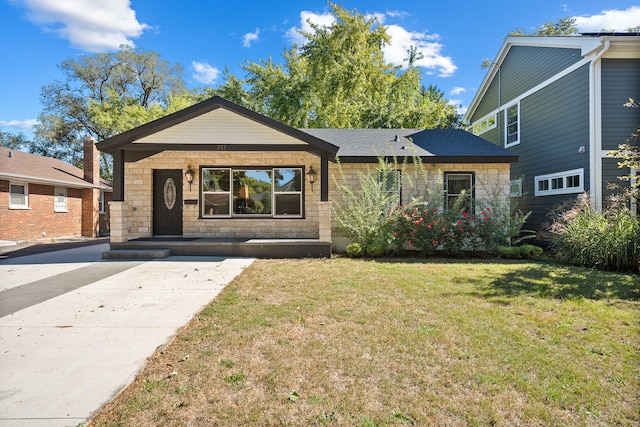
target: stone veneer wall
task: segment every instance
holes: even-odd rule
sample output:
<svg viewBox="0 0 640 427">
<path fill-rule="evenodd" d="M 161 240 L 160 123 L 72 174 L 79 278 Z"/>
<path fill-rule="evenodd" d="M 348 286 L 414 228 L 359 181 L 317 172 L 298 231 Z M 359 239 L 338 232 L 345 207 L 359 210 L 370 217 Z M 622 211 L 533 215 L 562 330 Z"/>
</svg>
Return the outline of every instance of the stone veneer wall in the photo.
<svg viewBox="0 0 640 427">
<path fill-rule="evenodd" d="M 412 183 L 428 181 L 431 192 L 444 203 L 444 172 L 475 172 L 475 208 L 479 211 L 486 207 L 487 202 L 500 203 L 509 205 L 510 165 L 501 163 L 497 164 L 456 164 L 452 163 L 434 164 L 424 163 L 421 169 L 408 165 L 402 177 L 402 203 L 408 203 L 416 195 L 415 190 L 424 194 L 424 185 L 420 185 L 412 192 Z M 362 164 L 342 163 L 341 168 L 347 183 L 356 192 L 361 188 L 358 172 L 377 174 L 377 164 Z M 344 251 L 350 241 L 338 229 L 338 224 L 334 213 L 332 217 L 332 237 L 333 249 L 339 252 Z M 340 176 L 337 164 L 330 164 L 330 199 L 334 204 L 341 203 L 343 199 L 333 178 Z"/>
<path fill-rule="evenodd" d="M 281 152 L 277 151 L 251 152 L 226 152 L 166 151 L 136 162 L 125 164 L 126 234 L 129 239 L 148 237 L 152 236 L 153 212 L 153 169 L 180 169 L 184 172 L 189 164 L 197 174 L 200 166 L 223 167 L 251 167 L 255 166 L 276 167 L 307 167 L 312 164 L 316 170 L 320 170 L 320 157 L 304 151 Z M 313 193 L 305 178 L 305 217 L 300 219 L 248 218 L 229 218 L 201 219 L 199 194 L 200 176 L 196 175 L 190 190 L 187 180 L 183 178 L 183 199 L 198 199 L 198 205 L 183 205 L 183 237 L 235 238 L 319 238 L 319 208 L 320 196 L 319 177 L 314 187 Z M 112 239 L 115 230 L 111 227 Z"/>
</svg>

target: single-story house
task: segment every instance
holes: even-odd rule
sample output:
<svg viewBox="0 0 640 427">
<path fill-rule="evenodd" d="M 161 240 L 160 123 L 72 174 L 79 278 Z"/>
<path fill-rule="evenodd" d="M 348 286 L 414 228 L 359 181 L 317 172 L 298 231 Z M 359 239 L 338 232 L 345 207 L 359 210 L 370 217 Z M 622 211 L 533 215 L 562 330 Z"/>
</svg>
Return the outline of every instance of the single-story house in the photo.
<svg viewBox="0 0 640 427">
<path fill-rule="evenodd" d="M 97 237 L 109 234 L 109 218 L 108 203 L 111 199 L 112 189 L 110 183 L 100 178 L 100 163 L 99 152 L 92 137 L 84 142 L 84 170 L 54 158 L 46 157 L 6 148 L 0 146 L 0 229 L 0 240 L 33 240 L 47 238 L 78 236 Z"/>
<path fill-rule="evenodd" d="M 420 157 L 423 167 L 433 176 L 432 185 L 441 185 L 452 189 L 473 191 L 476 198 L 485 198 L 497 188 L 501 190 L 502 201 L 508 204 L 510 164 L 518 158 L 509 152 L 463 130 L 376 129 L 296 129 L 221 98 L 215 97 L 175 113 L 97 143 L 99 149 L 113 155 L 114 170 L 113 197 L 111 204 L 111 249 L 168 246 L 176 254 L 213 254 L 274 256 L 329 256 L 331 249 L 343 250 L 347 243 L 332 220 L 332 202 L 339 203 L 342 198 L 335 181 L 341 167 L 346 181 L 358 185 L 357 172 L 369 169 L 374 173 L 380 155 L 391 158 Z M 399 192 L 399 202 L 407 202 L 411 194 Z M 244 249 L 224 249 L 239 242 L 244 245 Z M 397 177 L 402 183 L 410 177 Z"/>
</svg>

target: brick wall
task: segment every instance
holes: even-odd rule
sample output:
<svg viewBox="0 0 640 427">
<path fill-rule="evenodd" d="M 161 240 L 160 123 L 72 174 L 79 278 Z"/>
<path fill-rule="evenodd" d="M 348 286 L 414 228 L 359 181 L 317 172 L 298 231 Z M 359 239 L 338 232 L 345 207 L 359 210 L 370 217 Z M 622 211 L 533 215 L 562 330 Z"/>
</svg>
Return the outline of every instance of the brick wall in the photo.
<svg viewBox="0 0 640 427">
<path fill-rule="evenodd" d="M 0 181 L 0 240 L 28 240 L 46 238 L 64 237 L 81 235 L 82 209 L 82 189 L 67 188 L 67 212 L 54 212 L 54 186 L 42 185 L 30 183 L 28 187 L 28 201 L 29 209 L 9 209 L 9 181 Z"/>
</svg>

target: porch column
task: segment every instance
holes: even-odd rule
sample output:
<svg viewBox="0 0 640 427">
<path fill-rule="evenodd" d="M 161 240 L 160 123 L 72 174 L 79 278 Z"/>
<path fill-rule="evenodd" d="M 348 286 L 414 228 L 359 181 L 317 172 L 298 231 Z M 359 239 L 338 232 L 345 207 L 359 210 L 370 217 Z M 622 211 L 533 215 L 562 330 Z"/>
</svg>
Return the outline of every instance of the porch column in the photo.
<svg viewBox="0 0 640 427">
<path fill-rule="evenodd" d="M 332 242 L 331 229 L 331 225 L 332 221 L 331 216 L 331 212 L 332 202 L 328 201 L 318 202 L 319 226 L 319 240 L 323 242 Z"/>
<path fill-rule="evenodd" d="M 110 241 L 113 243 L 119 243 L 128 241 L 128 207 L 129 203 L 125 201 L 109 201 L 110 217 Z"/>
</svg>

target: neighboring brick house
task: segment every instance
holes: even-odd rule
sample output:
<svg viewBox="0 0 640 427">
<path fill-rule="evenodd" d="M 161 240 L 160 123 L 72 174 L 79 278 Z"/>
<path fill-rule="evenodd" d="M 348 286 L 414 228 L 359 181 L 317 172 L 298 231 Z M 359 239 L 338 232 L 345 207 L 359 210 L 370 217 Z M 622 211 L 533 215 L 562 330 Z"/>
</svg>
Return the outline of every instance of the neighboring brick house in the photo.
<svg viewBox="0 0 640 427">
<path fill-rule="evenodd" d="M 107 235 L 109 231 L 108 203 L 111 199 L 112 189 L 109 183 L 100 178 L 100 164 L 99 153 L 93 140 L 89 138 L 84 143 L 85 166 L 83 170 L 56 159 L 0 147 L 0 240 L 31 240 L 47 238 L 78 236 L 94 237 Z"/>
<path fill-rule="evenodd" d="M 147 240 L 154 237 L 171 241 L 169 237 L 223 239 L 313 239 L 343 250 L 346 242 L 340 238 L 332 213 L 331 202 L 342 199 L 333 179 L 339 175 L 336 154 L 348 181 L 358 185 L 357 174 L 371 166 L 374 174 L 379 155 L 403 158 L 419 155 L 424 167 L 433 178 L 430 185 L 465 187 L 480 197 L 497 188 L 503 196 L 502 202 L 508 204 L 510 163 L 518 160 L 517 156 L 463 130 L 349 129 L 295 129 L 219 97 L 216 97 L 98 143 L 99 149 L 114 156 L 114 192 L 111 204 L 111 247 L 117 249 L 130 240 Z M 410 194 L 401 194 L 403 202 L 409 201 Z"/>
</svg>

